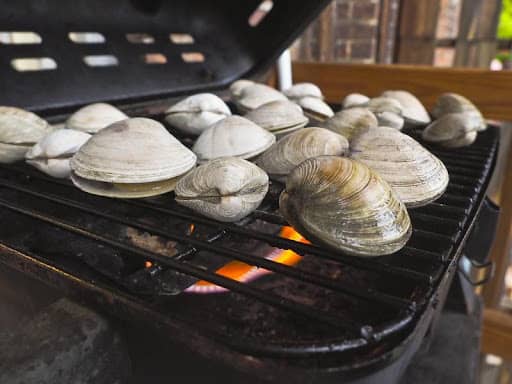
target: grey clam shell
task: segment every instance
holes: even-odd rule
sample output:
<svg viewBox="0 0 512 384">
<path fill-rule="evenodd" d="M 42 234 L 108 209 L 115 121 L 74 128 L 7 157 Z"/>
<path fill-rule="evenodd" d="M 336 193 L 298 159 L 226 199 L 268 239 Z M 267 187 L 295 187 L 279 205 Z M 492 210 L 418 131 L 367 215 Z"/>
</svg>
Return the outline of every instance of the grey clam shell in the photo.
<svg viewBox="0 0 512 384">
<path fill-rule="evenodd" d="M 287 100 L 287 98 L 280 92 L 264 84 L 254 83 L 242 87 L 238 95 L 234 95 L 234 101 L 241 112 L 246 112 L 257 108 L 264 104 L 278 100 Z"/>
<path fill-rule="evenodd" d="M 378 256 L 394 253 L 405 245 L 411 234 L 411 223 L 406 208 L 386 182 L 375 172 L 362 163 L 347 158 L 330 156 L 322 156 L 305 160 L 291 172 L 286 181 L 286 188 L 280 196 L 280 210 L 284 217 L 292 226 L 309 240 L 355 256 Z"/>
<path fill-rule="evenodd" d="M 430 117 L 427 111 L 423 105 L 414 95 L 407 91 L 399 90 L 390 90 L 382 93 L 383 97 L 391 98 L 397 100 L 401 104 L 402 108 L 402 115 L 409 125 L 425 125 L 430 123 L 431 121 Z"/>
<path fill-rule="evenodd" d="M 298 105 L 286 100 L 278 100 L 263 105 L 247 113 L 244 117 L 265 129 L 276 134 L 287 132 L 304 127 L 308 122 L 308 118 L 302 113 L 302 109 Z"/>
<path fill-rule="evenodd" d="M 435 200 L 443 194 L 449 182 L 449 176 L 446 168 L 442 162 L 412 138 L 392 128 L 386 127 L 378 127 L 360 135 L 351 142 L 352 158 L 362 162 L 380 175 L 394 190 L 398 196 L 407 207 L 417 207 L 425 205 Z"/>
<path fill-rule="evenodd" d="M 322 126 L 345 137 L 350 142 L 351 139 L 361 133 L 366 131 L 371 128 L 378 126 L 378 121 L 374 114 L 366 108 L 356 107 L 353 108 L 345 109 L 338 112 L 332 117 L 324 122 Z"/>
<path fill-rule="evenodd" d="M 468 99 L 461 95 L 454 93 L 445 93 L 438 98 L 432 112 L 433 116 L 438 119 L 447 114 L 456 113 L 461 113 L 470 114 L 475 120 L 479 122 L 477 129 L 478 131 L 482 131 L 486 129 L 486 122 L 478 108 Z"/>
<path fill-rule="evenodd" d="M 284 95 L 291 99 L 299 99 L 305 97 L 312 97 L 320 99 L 323 99 L 323 95 L 321 89 L 316 85 L 312 83 L 308 83 L 297 83 L 287 89 L 283 91 Z"/>
<path fill-rule="evenodd" d="M 324 128 L 308 127 L 285 136 L 267 150 L 256 160 L 256 164 L 268 173 L 271 178 L 281 181 L 299 164 L 306 159 L 323 155 L 327 155 L 342 156 L 348 153 L 349 142 L 342 136 Z"/>
<path fill-rule="evenodd" d="M 128 118 L 129 117 L 117 108 L 107 103 L 95 103 L 83 107 L 71 115 L 66 122 L 66 128 L 77 130 L 93 134 L 114 123 Z"/>
<path fill-rule="evenodd" d="M 426 141 L 436 143 L 446 147 L 454 148 L 466 146 L 471 144 L 475 141 L 481 122 L 477 115 L 470 113 L 449 113 L 444 115 L 443 115 L 424 129 L 422 133 L 422 138 Z"/>
<path fill-rule="evenodd" d="M 305 115 L 309 118 L 318 122 L 322 122 L 334 115 L 334 113 L 330 106 L 321 99 L 319 98 L 308 96 L 306 96 L 301 98 L 293 100 L 303 109 Z"/>
<path fill-rule="evenodd" d="M 342 100 L 342 104 L 343 108 L 349 108 L 358 106 L 365 105 L 369 102 L 370 98 L 365 95 L 358 93 L 352 93 L 348 95 Z"/>
<path fill-rule="evenodd" d="M 215 220 L 230 222 L 238 221 L 252 212 L 260 205 L 268 190 L 269 184 L 268 177 L 265 172 L 252 163 L 239 158 L 227 157 L 210 161 L 196 168 L 179 180 L 176 186 L 175 193 L 177 202 Z"/>
</svg>

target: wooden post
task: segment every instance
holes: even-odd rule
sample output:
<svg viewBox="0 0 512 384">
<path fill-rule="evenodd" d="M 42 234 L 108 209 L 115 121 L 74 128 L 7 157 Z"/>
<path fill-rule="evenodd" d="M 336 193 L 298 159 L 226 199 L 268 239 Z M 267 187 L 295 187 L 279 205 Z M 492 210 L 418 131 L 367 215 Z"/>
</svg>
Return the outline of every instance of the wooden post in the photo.
<svg viewBox="0 0 512 384">
<path fill-rule="evenodd" d="M 397 33 L 399 12 L 400 4 L 400 0 L 381 0 L 379 23 L 378 48 L 377 53 L 377 61 L 382 64 L 392 64 L 395 56 L 395 49 Z"/>
</svg>

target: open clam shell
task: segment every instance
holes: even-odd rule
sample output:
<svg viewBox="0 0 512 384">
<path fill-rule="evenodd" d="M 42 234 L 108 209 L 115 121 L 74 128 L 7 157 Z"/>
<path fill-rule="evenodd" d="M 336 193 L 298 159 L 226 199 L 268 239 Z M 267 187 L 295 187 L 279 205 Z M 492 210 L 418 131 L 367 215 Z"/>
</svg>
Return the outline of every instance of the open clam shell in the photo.
<svg viewBox="0 0 512 384">
<path fill-rule="evenodd" d="M 222 157 L 239 157 L 243 159 L 249 159 L 258 155 L 270 147 L 276 140 L 275 136 L 271 133 L 245 118 L 238 116 L 229 116 L 213 125 L 201 134 L 193 146 L 192 150 L 198 157 L 199 162 L 204 162 Z"/>
<path fill-rule="evenodd" d="M 283 91 L 284 95 L 291 99 L 300 99 L 304 97 L 312 97 L 320 99 L 323 99 L 323 95 L 321 90 L 316 84 L 310 83 L 305 82 L 303 83 L 298 83 Z"/>
<path fill-rule="evenodd" d="M 171 125 L 186 133 L 194 135 L 198 135 L 206 129 L 218 121 L 230 115 L 231 111 L 221 98 L 213 94 L 204 93 L 193 95 L 188 97 L 175 104 L 165 111 L 166 115 L 165 120 Z"/>
<path fill-rule="evenodd" d="M 433 122 L 422 131 L 422 138 L 426 141 L 436 143 L 446 147 L 456 148 L 466 146 L 472 144 L 475 140 L 477 136 L 477 133 L 481 125 L 481 121 L 479 117 L 472 113 L 466 113 L 450 113 L 442 115 L 441 117 Z"/>
<path fill-rule="evenodd" d="M 388 184 L 375 172 L 362 163 L 347 158 L 331 156 L 322 156 L 305 160 L 290 173 L 286 180 L 286 188 L 281 194 L 279 203 L 281 213 L 292 226 L 310 241 L 322 244 L 355 256 L 378 256 L 394 253 L 405 245 L 411 234 L 411 222 L 405 207 Z"/>
<path fill-rule="evenodd" d="M 173 190 L 178 177 L 190 170 L 196 164 L 196 156 L 175 138 L 159 123 L 153 120 L 145 118 L 132 118 L 115 123 L 97 133 L 75 154 L 70 163 L 72 171 L 71 178 L 75 185 L 86 192 L 105 196 L 127 198 L 144 197 L 157 195 Z"/>
<path fill-rule="evenodd" d="M 240 91 L 239 95 L 234 97 L 234 101 L 241 113 L 244 113 L 250 111 L 259 107 L 264 104 L 274 101 L 281 100 L 287 100 L 287 98 L 280 92 L 264 84 L 255 83 L 253 84 L 244 86 Z"/>
<path fill-rule="evenodd" d="M 456 113 L 462 113 L 471 114 L 475 120 L 479 122 L 477 129 L 479 131 L 485 130 L 487 126 L 483 116 L 479 110 L 470 100 L 463 96 L 455 93 L 444 93 L 437 100 L 432 111 L 433 116 L 438 119 L 447 114 Z"/>
<path fill-rule="evenodd" d="M 348 95 L 342 100 L 342 104 L 343 108 L 349 108 L 358 106 L 365 105 L 369 102 L 370 98 L 365 95 L 358 93 L 352 93 Z"/>
<path fill-rule="evenodd" d="M 307 96 L 294 100 L 303 110 L 305 115 L 309 118 L 313 120 L 318 122 L 322 122 L 334 115 L 334 113 L 330 106 L 321 99 L 315 97 Z"/>
<path fill-rule="evenodd" d="M 292 131 L 304 127 L 308 122 L 308 118 L 302 113 L 302 109 L 298 105 L 287 100 L 280 100 L 265 104 L 247 113 L 244 117 L 261 127 L 275 134 L 278 134 Z"/>
<path fill-rule="evenodd" d="M 66 178 L 70 176 L 71 170 L 69 163 L 71 157 L 78 151 L 80 147 L 88 141 L 91 135 L 84 132 L 68 129 L 61 129 L 52 132 L 46 136 L 29 150 L 25 156 L 26 162 L 43 172 L 53 177 L 60 178 Z"/>
<path fill-rule="evenodd" d="M 269 174 L 271 178 L 281 181 L 299 164 L 303 161 L 309 158 L 325 155 L 342 156 L 348 153 L 349 144 L 345 137 L 323 128 L 309 127 L 292 133 L 284 137 L 273 145 L 256 160 L 256 164 Z"/>
<path fill-rule="evenodd" d="M 445 166 L 440 160 L 409 136 L 389 127 L 379 127 L 371 129 L 355 138 L 351 143 L 351 157 L 365 164 L 380 175 L 394 190 L 400 199 L 408 207 L 417 207 L 425 205 L 439 198 L 445 191 L 449 181 L 449 176 Z"/>
<path fill-rule="evenodd" d="M 356 107 L 353 108 L 345 109 L 338 112 L 332 117 L 324 122 L 322 126 L 345 137 L 350 142 L 351 139 L 361 133 L 366 131 L 370 128 L 378 126 L 378 121 L 374 114 L 366 108 Z"/>
<path fill-rule="evenodd" d="M 232 98 L 236 98 L 240 97 L 242 89 L 250 85 L 256 84 L 255 83 L 255 82 L 251 80 L 245 79 L 241 79 L 232 83 L 229 88 Z"/>
<path fill-rule="evenodd" d="M 260 205 L 268 190 L 269 182 L 267 174 L 262 170 L 252 163 L 242 159 L 230 157 L 213 160 L 199 166 L 180 179 L 176 186 L 175 193 L 177 202 L 215 220 L 230 222 L 238 221 L 252 212 Z"/>
<path fill-rule="evenodd" d="M 431 121 L 430 117 L 427 111 L 423 105 L 414 95 L 407 91 L 399 90 L 390 90 L 382 93 L 382 96 L 385 97 L 394 99 L 398 101 L 402 107 L 402 117 L 406 120 L 407 124 L 414 125 L 428 125 Z"/>
<path fill-rule="evenodd" d="M 77 130 L 93 134 L 114 123 L 128 118 L 129 117 L 117 108 L 107 103 L 94 103 L 81 108 L 70 116 L 66 122 L 66 128 Z"/>
<path fill-rule="evenodd" d="M 54 129 L 45 120 L 33 113 L 19 108 L 3 106 L 0 106 L 0 163 L 11 163 L 16 161 L 23 160 L 25 155 L 29 149 L 46 135 Z"/>
</svg>

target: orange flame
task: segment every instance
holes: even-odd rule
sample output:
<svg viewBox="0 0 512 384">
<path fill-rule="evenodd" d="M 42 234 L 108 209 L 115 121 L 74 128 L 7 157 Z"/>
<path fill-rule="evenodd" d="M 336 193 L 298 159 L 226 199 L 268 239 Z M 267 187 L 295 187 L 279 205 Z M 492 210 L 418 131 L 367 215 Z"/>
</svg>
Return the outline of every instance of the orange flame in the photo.
<svg viewBox="0 0 512 384">
<path fill-rule="evenodd" d="M 239 261 L 232 261 L 227 264 L 216 271 L 216 274 L 238 281 L 242 281 L 245 276 L 255 268 L 255 267 Z M 291 250 L 287 249 L 280 252 L 278 256 L 271 259 L 275 262 L 290 266 L 297 264 L 301 260 L 301 256 Z M 281 237 L 303 243 L 309 244 L 309 241 L 307 240 L 290 226 L 285 226 L 281 228 L 280 235 Z M 216 285 L 206 281 L 198 281 L 194 286 L 203 287 L 209 287 Z"/>
<path fill-rule="evenodd" d="M 149 261 L 145 261 L 145 268 L 149 268 L 153 266 L 153 263 L 152 262 L 148 260 Z"/>
</svg>

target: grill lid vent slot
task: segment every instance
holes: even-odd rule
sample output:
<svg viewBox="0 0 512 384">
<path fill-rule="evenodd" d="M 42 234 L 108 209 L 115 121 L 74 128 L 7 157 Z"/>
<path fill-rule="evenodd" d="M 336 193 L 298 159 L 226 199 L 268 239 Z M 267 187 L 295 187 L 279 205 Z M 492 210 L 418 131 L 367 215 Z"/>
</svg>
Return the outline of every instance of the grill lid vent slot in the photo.
<svg viewBox="0 0 512 384">
<path fill-rule="evenodd" d="M 22 72 L 37 71 L 54 70 L 57 68 L 57 64 L 55 60 L 49 57 L 36 57 L 32 58 L 18 58 L 11 60 L 11 66 L 17 71 Z"/>
<path fill-rule="evenodd" d="M 79 44 L 101 44 L 106 42 L 105 36 L 98 32 L 68 32 L 68 38 L 73 42 Z"/>
<path fill-rule="evenodd" d="M 115 66 L 119 65 L 119 62 L 117 58 L 113 55 L 89 55 L 83 57 L 83 62 L 84 60 L 85 64 L 91 67 L 102 67 Z"/>
<path fill-rule="evenodd" d="M 0 31 L 0 44 L 18 45 L 25 44 L 41 44 L 42 40 L 41 36 L 37 33 L 29 31 L 20 31 L 14 32 L 4 31 Z"/>
</svg>

